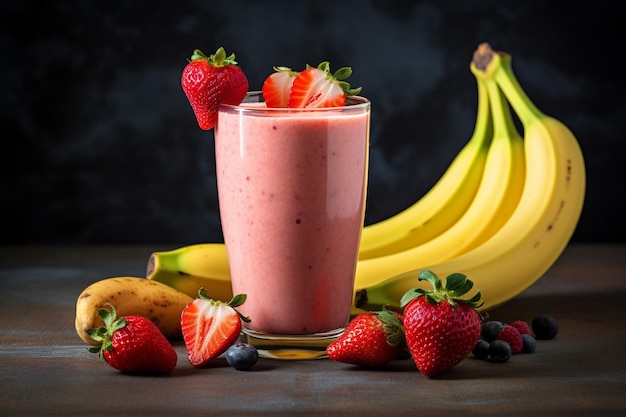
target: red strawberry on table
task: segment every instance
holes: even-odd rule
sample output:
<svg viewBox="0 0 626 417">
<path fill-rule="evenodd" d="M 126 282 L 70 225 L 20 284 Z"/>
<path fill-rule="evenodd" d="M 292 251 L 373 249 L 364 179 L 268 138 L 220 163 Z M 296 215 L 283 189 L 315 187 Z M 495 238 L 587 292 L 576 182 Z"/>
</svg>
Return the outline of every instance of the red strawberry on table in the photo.
<svg viewBox="0 0 626 417">
<path fill-rule="evenodd" d="M 245 75 L 235 60 L 234 53 L 227 57 L 224 48 L 220 47 L 214 54 L 208 57 L 199 50 L 195 49 L 190 61 L 183 70 L 181 81 L 182 87 L 190 103 L 200 127 L 205 130 L 209 130 L 215 126 L 217 119 L 217 113 L 220 103 L 237 105 L 242 102 L 248 92 L 248 81 Z"/>
<path fill-rule="evenodd" d="M 336 361 L 355 365 L 371 367 L 381 366 L 398 357 L 400 347 L 404 337 L 401 323 L 397 315 L 387 309 L 379 312 L 368 312 L 359 314 L 352 319 L 341 336 L 327 346 L 326 352 L 329 358 Z"/>
<path fill-rule="evenodd" d="M 96 341 L 100 342 L 100 345 L 89 348 L 90 352 L 99 354 L 109 365 L 123 372 L 142 372 L 169 373 L 174 370 L 177 362 L 177 354 L 173 347 L 154 323 L 147 318 L 141 316 L 129 315 L 117 318 L 115 309 L 112 304 L 107 303 L 111 310 L 105 308 L 99 309 L 98 313 L 105 326 L 89 330 L 89 335 Z"/>
<path fill-rule="evenodd" d="M 234 308 L 244 304 L 247 295 L 242 294 L 234 296 L 228 303 L 212 299 L 202 287 L 196 299 L 189 303 L 183 310 L 181 314 L 181 328 L 190 363 L 197 368 L 203 366 L 224 352 L 238 340 L 242 327 L 242 321 L 250 321 L 248 317 L 244 317 Z"/>
<path fill-rule="evenodd" d="M 431 271 L 426 270 L 419 273 L 419 281 L 425 280 L 433 286 L 432 290 L 417 288 L 408 291 L 401 299 L 401 304 L 404 308 L 404 324 L 406 341 L 408 348 L 415 363 L 420 372 L 427 376 L 434 376 L 455 366 L 472 351 L 480 335 L 481 329 L 481 318 L 476 310 L 481 304 L 479 291 L 470 300 L 460 298 L 469 292 L 473 284 L 465 275 L 458 273 L 449 275 L 444 286 L 438 276 Z"/>
</svg>

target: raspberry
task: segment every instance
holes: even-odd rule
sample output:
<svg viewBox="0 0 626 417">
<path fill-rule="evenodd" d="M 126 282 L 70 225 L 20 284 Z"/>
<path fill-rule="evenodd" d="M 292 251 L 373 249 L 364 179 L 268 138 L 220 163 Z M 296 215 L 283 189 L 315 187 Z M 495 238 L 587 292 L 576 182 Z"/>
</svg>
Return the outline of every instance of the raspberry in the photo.
<svg viewBox="0 0 626 417">
<path fill-rule="evenodd" d="M 512 326 L 507 325 L 500 331 L 496 339 L 496 340 L 500 340 L 505 341 L 510 345 L 512 354 L 517 354 L 521 352 L 523 347 L 523 342 L 521 334 L 518 329 Z"/>
<path fill-rule="evenodd" d="M 517 320 L 513 322 L 510 325 L 518 329 L 518 330 L 522 335 L 525 334 L 530 334 L 530 329 L 528 323 L 522 320 Z"/>
</svg>

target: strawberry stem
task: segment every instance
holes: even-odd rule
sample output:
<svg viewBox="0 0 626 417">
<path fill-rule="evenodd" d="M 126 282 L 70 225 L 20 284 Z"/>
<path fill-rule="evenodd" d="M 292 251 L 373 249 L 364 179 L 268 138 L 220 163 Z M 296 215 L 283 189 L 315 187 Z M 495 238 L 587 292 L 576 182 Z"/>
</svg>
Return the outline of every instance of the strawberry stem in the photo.
<svg viewBox="0 0 626 417">
<path fill-rule="evenodd" d="M 329 61 L 323 61 L 316 67 L 325 72 L 327 77 L 332 81 L 335 81 L 341 88 L 347 96 L 353 96 L 358 94 L 362 91 L 362 87 L 355 88 L 351 88 L 350 84 L 345 81 L 352 73 L 352 67 L 343 67 L 335 71 L 335 73 L 331 75 L 330 69 L 330 65 Z M 306 68 L 312 68 L 307 63 Z"/>
<path fill-rule="evenodd" d="M 250 318 L 241 314 L 236 308 L 240 306 L 245 302 L 247 298 L 247 294 L 239 294 L 232 297 L 230 301 L 226 303 L 220 300 L 213 299 L 202 286 L 198 291 L 198 298 L 209 301 L 214 304 L 226 304 L 234 310 L 244 322 L 250 322 L 251 320 Z"/>
<path fill-rule="evenodd" d="M 414 288 L 406 292 L 401 299 L 401 306 L 404 307 L 414 299 L 423 296 L 430 303 L 437 304 L 445 300 L 452 306 L 456 306 L 458 302 L 462 302 L 476 308 L 480 307 L 484 302 L 480 301 L 481 295 L 479 290 L 473 297 L 466 299 L 460 298 L 469 292 L 473 286 L 473 282 L 468 279 L 466 275 L 459 273 L 454 273 L 447 276 L 445 287 L 442 283 L 441 279 L 433 272 L 429 270 L 420 271 L 418 278 L 419 281 L 427 281 L 433 286 L 432 290 L 420 288 Z"/>
<path fill-rule="evenodd" d="M 103 350 L 110 351 L 112 348 L 111 338 L 116 331 L 125 327 L 127 323 L 124 317 L 118 319 L 116 311 L 113 305 L 107 302 L 103 305 L 110 307 L 110 310 L 105 307 L 98 309 L 98 315 L 104 323 L 104 326 L 88 330 L 88 335 L 95 341 L 99 342 L 99 345 L 88 348 L 89 352 L 94 353 L 98 353 L 101 359 Z"/>
<path fill-rule="evenodd" d="M 235 59 L 235 54 L 233 53 L 227 57 L 224 47 L 219 47 L 215 53 L 207 57 L 201 50 L 195 49 L 192 54 L 190 61 L 206 60 L 209 65 L 216 67 L 222 67 L 230 65 L 237 65 L 237 61 Z"/>
<path fill-rule="evenodd" d="M 277 72 L 286 72 L 292 75 L 298 74 L 296 70 L 295 72 L 292 68 L 284 66 L 273 66 L 274 71 Z"/>
<path fill-rule="evenodd" d="M 379 318 L 383 324 L 383 330 L 387 333 L 386 342 L 391 346 L 397 346 L 404 341 L 404 329 L 403 325 L 398 318 L 392 311 L 385 307 L 383 307 L 382 311 L 376 312 Z"/>
</svg>

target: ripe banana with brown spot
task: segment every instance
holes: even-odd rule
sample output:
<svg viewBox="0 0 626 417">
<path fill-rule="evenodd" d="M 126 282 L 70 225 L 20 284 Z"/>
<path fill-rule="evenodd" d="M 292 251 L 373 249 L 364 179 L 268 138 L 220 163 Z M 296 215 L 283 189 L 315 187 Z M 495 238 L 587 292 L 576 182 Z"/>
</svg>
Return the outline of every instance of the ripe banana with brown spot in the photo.
<svg viewBox="0 0 626 417">
<path fill-rule="evenodd" d="M 112 304 L 116 309 L 118 316 L 131 315 L 143 316 L 153 321 L 165 336 L 170 339 L 181 338 L 180 316 L 183 309 L 193 298 L 165 284 L 143 278 L 126 276 L 107 278 L 93 283 L 84 289 L 77 299 L 76 306 L 75 329 L 80 338 L 87 343 L 94 345 L 99 344 L 88 336 L 88 330 L 104 325 L 97 311 L 107 303 Z"/>
</svg>

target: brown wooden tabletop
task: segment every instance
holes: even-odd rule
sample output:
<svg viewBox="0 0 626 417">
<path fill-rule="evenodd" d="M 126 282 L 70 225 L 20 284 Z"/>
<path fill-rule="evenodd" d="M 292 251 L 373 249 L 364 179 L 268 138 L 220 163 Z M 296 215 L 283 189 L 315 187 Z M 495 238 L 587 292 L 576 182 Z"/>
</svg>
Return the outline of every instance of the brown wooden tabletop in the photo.
<svg viewBox="0 0 626 417">
<path fill-rule="evenodd" d="M 40 416 L 105 415 L 112 416 L 213 415 L 236 416 L 260 415 L 279 416 L 305 415 L 328 416 L 455 415 L 560 416 L 626 415 L 626 305 L 626 245 L 571 245 L 543 278 L 519 296 L 489 313 L 491 318 L 509 322 L 517 319 L 530 320 L 539 313 L 549 313 L 559 320 L 560 330 L 555 340 L 539 341 L 536 353 L 514 355 L 507 363 L 499 364 L 469 357 L 446 374 L 430 379 L 420 374 L 410 360 L 399 360 L 380 370 L 362 369 L 324 359 L 313 361 L 282 361 L 261 359 L 251 372 L 231 369 L 221 357 L 207 369 L 195 369 L 188 362 L 182 342 L 175 343 L 180 358 L 176 369 L 170 376 L 137 376 L 122 374 L 97 359 L 75 333 L 73 322 L 76 298 L 85 287 L 99 279 L 121 275 L 144 276 L 147 258 L 152 251 L 174 248 L 162 246 L 0 247 L 0 416 L 36 415 Z"/>
</svg>

